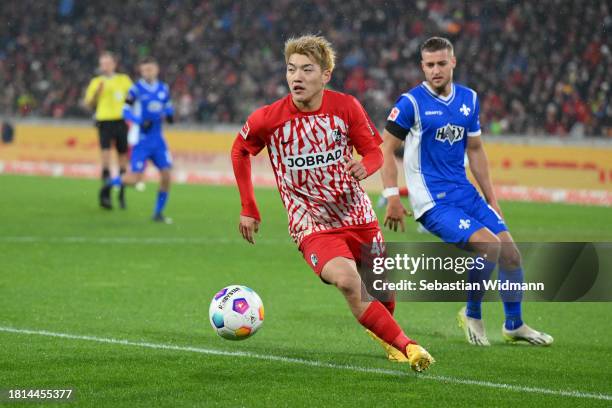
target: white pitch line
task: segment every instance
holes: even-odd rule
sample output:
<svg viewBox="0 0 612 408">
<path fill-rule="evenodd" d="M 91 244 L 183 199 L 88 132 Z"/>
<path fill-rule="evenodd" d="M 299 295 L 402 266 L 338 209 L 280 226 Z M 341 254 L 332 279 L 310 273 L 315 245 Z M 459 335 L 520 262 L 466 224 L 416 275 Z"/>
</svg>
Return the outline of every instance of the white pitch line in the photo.
<svg viewBox="0 0 612 408">
<path fill-rule="evenodd" d="M 0 243 L 42 243 L 75 244 L 81 243 L 90 244 L 124 244 L 151 245 L 166 244 L 170 245 L 175 244 L 192 244 L 196 245 L 215 244 L 221 245 L 226 244 L 238 244 L 245 243 L 243 239 L 217 238 L 196 238 L 174 237 L 97 237 L 75 236 L 55 237 L 33 236 L 0 236 Z M 272 245 L 294 245 L 289 239 L 262 239 L 256 241 L 257 244 Z"/>
<path fill-rule="evenodd" d="M 273 355 L 266 355 L 242 351 L 227 351 L 195 347 L 125 340 L 92 336 L 52 332 L 44 330 L 31 330 L 0 326 L 0 332 L 43 336 L 121 345 L 155 349 L 189 352 L 219 356 L 243 357 L 261 360 L 274 361 L 285 363 L 305 365 L 306 366 L 350 371 L 364 373 L 370 373 L 397 376 L 408 376 L 420 380 L 428 380 L 453 384 L 468 385 L 519 392 L 588 399 L 612 401 L 612 395 L 600 393 L 592 393 L 573 390 L 560 390 L 516 385 L 486 381 L 465 379 L 453 377 L 424 374 L 415 374 L 404 371 L 329 363 L 320 361 Z"/>
</svg>

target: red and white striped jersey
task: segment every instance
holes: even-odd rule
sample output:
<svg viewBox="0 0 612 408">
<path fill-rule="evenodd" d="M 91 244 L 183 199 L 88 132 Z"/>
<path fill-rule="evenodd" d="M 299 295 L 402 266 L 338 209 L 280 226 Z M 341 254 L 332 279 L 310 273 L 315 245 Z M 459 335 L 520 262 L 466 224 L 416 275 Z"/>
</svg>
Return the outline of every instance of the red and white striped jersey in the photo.
<svg viewBox="0 0 612 408">
<path fill-rule="evenodd" d="M 345 169 L 345 156 L 352 157 L 354 147 L 362 157 L 382 143 L 382 139 L 360 103 L 353 96 L 325 89 L 321 108 L 314 112 L 300 112 L 289 95 L 257 110 L 250 116 L 240 132 L 250 153 L 255 156 L 266 146 L 282 201 L 288 213 L 289 231 L 295 242 L 299 244 L 304 237 L 314 232 L 373 222 L 376 218 L 369 198 L 360 185 Z"/>
</svg>

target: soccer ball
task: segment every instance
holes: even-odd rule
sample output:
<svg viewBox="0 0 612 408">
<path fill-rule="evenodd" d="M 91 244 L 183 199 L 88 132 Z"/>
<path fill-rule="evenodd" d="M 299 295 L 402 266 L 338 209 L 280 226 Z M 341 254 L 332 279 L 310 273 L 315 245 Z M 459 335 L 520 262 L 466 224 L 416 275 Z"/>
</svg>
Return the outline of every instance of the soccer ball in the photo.
<svg viewBox="0 0 612 408">
<path fill-rule="evenodd" d="M 231 340 L 243 340 L 255 334 L 262 324 L 264 317 L 264 307 L 260 298 L 256 292 L 246 286 L 238 285 L 232 285 L 224 288 L 215 294 L 211 302 L 209 310 L 209 317 L 211 325 L 217 334 L 223 338 Z"/>
</svg>

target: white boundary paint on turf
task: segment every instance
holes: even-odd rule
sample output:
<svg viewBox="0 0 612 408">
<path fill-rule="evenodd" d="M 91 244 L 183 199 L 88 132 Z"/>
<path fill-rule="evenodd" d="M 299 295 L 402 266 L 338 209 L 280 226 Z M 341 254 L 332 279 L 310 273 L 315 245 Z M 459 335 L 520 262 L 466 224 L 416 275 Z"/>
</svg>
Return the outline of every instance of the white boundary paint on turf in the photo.
<svg viewBox="0 0 612 408">
<path fill-rule="evenodd" d="M 424 374 L 412 374 L 405 371 L 337 364 L 313 360 L 273 355 L 267 355 L 248 352 L 219 350 L 168 344 L 141 342 L 102 337 L 51 332 L 44 330 L 34 330 L 0 326 L 0 332 L 43 336 L 95 342 L 154 349 L 189 352 L 219 356 L 241 357 L 315 367 L 350 371 L 364 373 L 370 373 L 397 376 L 409 376 L 421 380 L 428 380 L 454 384 L 469 385 L 519 392 L 586 399 L 612 401 L 612 395 L 600 393 L 592 393 L 575 390 L 560 390 L 516 385 L 486 381 L 465 379 L 453 377 Z"/>
</svg>

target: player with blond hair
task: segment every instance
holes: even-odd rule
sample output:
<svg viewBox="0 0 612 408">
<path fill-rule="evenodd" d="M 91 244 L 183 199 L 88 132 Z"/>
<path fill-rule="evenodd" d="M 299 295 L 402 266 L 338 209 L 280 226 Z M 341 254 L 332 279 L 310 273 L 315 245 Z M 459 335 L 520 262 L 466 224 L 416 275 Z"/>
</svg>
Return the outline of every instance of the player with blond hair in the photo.
<svg viewBox="0 0 612 408">
<path fill-rule="evenodd" d="M 282 201 L 288 213 L 289 232 L 306 261 L 323 282 L 336 286 L 345 298 L 353 316 L 384 346 L 391 360 L 406 362 L 416 371 L 425 370 L 435 361 L 425 349 L 406 336 L 392 315 L 396 303 L 365 299 L 362 295 L 362 282 L 357 269 L 362 244 L 382 246 L 383 238 L 370 200 L 358 182 L 378 171 L 382 164 L 381 138 L 361 104 L 353 96 L 324 89 L 334 70 L 335 53 L 330 43 L 321 36 L 308 35 L 288 40 L 285 45 L 286 77 L 290 93 L 273 103 L 258 109 L 251 114 L 237 137 L 232 148 L 232 161 L 242 203 L 239 230 L 245 240 L 253 244 L 261 222 L 253 191 L 250 159 L 266 146 Z M 353 147 L 363 157 L 359 162 L 353 158 Z"/>
</svg>

